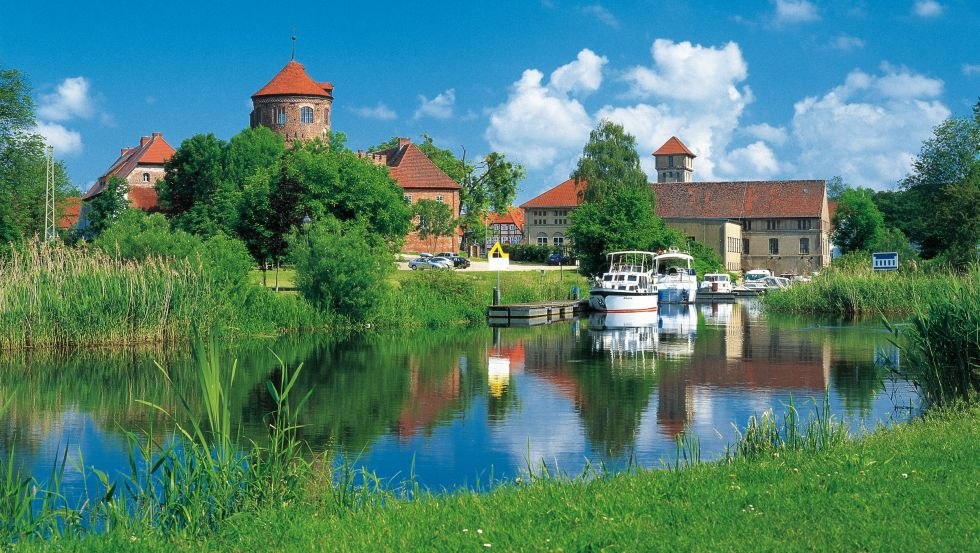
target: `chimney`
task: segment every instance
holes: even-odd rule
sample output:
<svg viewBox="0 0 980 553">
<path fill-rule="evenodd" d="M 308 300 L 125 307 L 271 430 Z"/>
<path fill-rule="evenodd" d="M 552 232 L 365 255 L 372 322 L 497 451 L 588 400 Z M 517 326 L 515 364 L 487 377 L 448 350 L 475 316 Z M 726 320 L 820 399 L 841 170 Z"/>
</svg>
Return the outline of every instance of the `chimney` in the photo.
<svg viewBox="0 0 980 553">
<path fill-rule="evenodd" d="M 162 133 L 160 132 L 153 132 L 152 135 L 153 138 L 160 138 L 162 137 Z"/>
<path fill-rule="evenodd" d="M 409 145 L 407 144 L 411 144 L 411 140 L 408 138 L 399 137 L 398 140 L 398 146 L 399 148 Z"/>
<path fill-rule="evenodd" d="M 140 146 L 142 146 L 146 144 L 150 139 L 150 137 L 146 136 L 142 136 L 140 140 Z"/>
<path fill-rule="evenodd" d="M 120 157 L 125 155 L 129 152 L 130 148 L 128 148 L 124 147 L 120 149 Z"/>
</svg>

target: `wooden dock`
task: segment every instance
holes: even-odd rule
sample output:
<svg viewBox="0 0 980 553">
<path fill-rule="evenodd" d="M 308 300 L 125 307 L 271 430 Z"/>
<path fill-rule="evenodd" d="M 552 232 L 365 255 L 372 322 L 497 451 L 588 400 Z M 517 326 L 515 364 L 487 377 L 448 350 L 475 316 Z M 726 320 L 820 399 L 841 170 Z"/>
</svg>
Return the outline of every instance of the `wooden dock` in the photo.
<svg viewBox="0 0 980 553">
<path fill-rule="evenodd" d="M 489 306 L 487 310 L 488 322 L 490 326 L 499 326 L 522 327 L 533 326 L 571 319 L 579 314 L 588 311 L 588 300 L 568 300 L 523 304 L 497 305 Z"/>
<path fill-rule="evenodd" d="M 734 292 L 720 292 L 698 291 L 696 298 L 696 303 L 734 303 L 736 295 Z"/>
</svg>

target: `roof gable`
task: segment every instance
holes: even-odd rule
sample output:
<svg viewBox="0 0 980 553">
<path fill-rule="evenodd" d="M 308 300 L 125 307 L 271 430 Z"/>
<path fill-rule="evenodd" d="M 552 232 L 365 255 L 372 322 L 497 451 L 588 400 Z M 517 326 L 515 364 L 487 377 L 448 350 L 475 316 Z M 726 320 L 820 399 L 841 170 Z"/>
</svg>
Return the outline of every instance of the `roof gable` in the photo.
<svg viewBox="0 0 980 553">
<path fill-rule="evenodd" d="M 652 185 L 656 195 L 656 214 L 668 218 L 744 218 L 801 217 L 823 217 L 825 196 L 825 180 L 788 180 L 783 181 L 692 182 L 688 183 L 657 183 Z"/>
<path fill-rule="evenodd" d="M 489 212 L 488 217 L 488 225 L 503 224 L 514 224 L 518 229 L 523 231 L 525 222 L 524 213 L 522 209 L 515 207 L 509 207 L 506 213 Z"/>
<path fill-rule="evenodd" d="M 542 207 L 566 207 L 573 208 L 578 206 L 582 202 L 584 197 L 585 183 L 577 184 L 574 178 L 570 178 L 536 197 L 519 206 L 524 209 Z"/>
<path fill-rule="evenodd" d="M 371 152 L 384 158 L 390 174 L 396 181 L 399 186 L 405 189 L 434 189 L 457 190 L 461 187 L 427 157 L 417 146 L 406 139 L 402 139 L 398 146 L 379 152 Z"/>
<path fill-rule="evenodd" d="M 87 200 L 103 191 L 110 177 L 116 175 L 125 179 L 141 165 L 163 165 L 172 157 L 175 152 L 174 148 L 167 143 L 160 132 L 155 132 L 149 137 L 142 137 L 139 146 L 123 149 L 120 156 L 113 163 L 109 170 L 100 177 L 82 197 L 83 200 Z"/>
<path fill-rule="evenodd" d="M 654 156 L 659 155 L 676 155 L 681 154 L 693 157 L 698 157 L 693 153 L 675 136 L 673 136 L 665 142 L 658 150 L 653 153 Z"/>
<path fill-rule="evenodd" d="M 264 86 L 252 96 L 253 98 L 262 96 L 291 95 L 330 97 L 333 86 L 329 83 L 316 83 L 305 71 L 304 66 L 294 60 L 290 60 L 282 70 L 278 73 Z"/>
</svg>

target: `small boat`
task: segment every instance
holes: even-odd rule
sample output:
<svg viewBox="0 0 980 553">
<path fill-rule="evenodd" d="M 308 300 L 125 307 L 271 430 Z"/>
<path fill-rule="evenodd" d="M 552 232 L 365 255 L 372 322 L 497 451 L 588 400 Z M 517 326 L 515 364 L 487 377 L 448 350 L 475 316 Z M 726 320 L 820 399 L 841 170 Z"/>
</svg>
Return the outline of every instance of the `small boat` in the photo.
<svg viewBox="0 0 980 553">
<path fill-rule="evenodd" d="M 653 311 L 657 311 L 657 287 L 655 270 L 656 266 L 654 253 L 641 251 L 621 251 L 608 254 L 609 268 L 591 288 L 589 302 L 590 308 L 595 311 L 610 313 L 623 313 Z"/>
<path fill-rule="evenodd" d="M 655 259 L 657 274 L 657 284 L 659 291 L 658 302 L 663 303 L 691 303 L 695 302 L 698 286 L 695 270 L 692 266 L 693 258 L 690 254 L 680 252 L 675 248 L 670 248 L 667 252 L 657 255 Z"/>
<path fill-rule="evenodd" d="M 772 277 L 773 276 L 772 272 L 766 269 L 754 269 L 746 272 L 744 276 L 744 283 L 748 283 L 762 280 L 768 277 Z"/>
<path fill-rule="evenodd" d="M 704 278 L 699 287 L 699 293 L 715 293 L 728 294 L 732 293 L 733 285 L 729 274 L 725 273 L 709 273 L 704 275 Z"/>
</svg>

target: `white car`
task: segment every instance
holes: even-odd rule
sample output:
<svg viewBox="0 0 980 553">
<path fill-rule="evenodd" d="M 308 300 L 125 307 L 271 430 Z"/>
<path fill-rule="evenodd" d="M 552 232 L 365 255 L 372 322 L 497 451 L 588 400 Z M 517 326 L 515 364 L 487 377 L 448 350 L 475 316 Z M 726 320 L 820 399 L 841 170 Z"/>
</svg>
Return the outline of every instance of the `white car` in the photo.
<svg viewBox="0 0 980 553">
<path fill-rule="evenodd" d="M 454 268 L 454 263 L 452 260 L 445 257 L 432 257 L 428 258 L 429 263 L 437 264 L 445 268 L 449 268 L 450 269 Z"/>
</svg>

